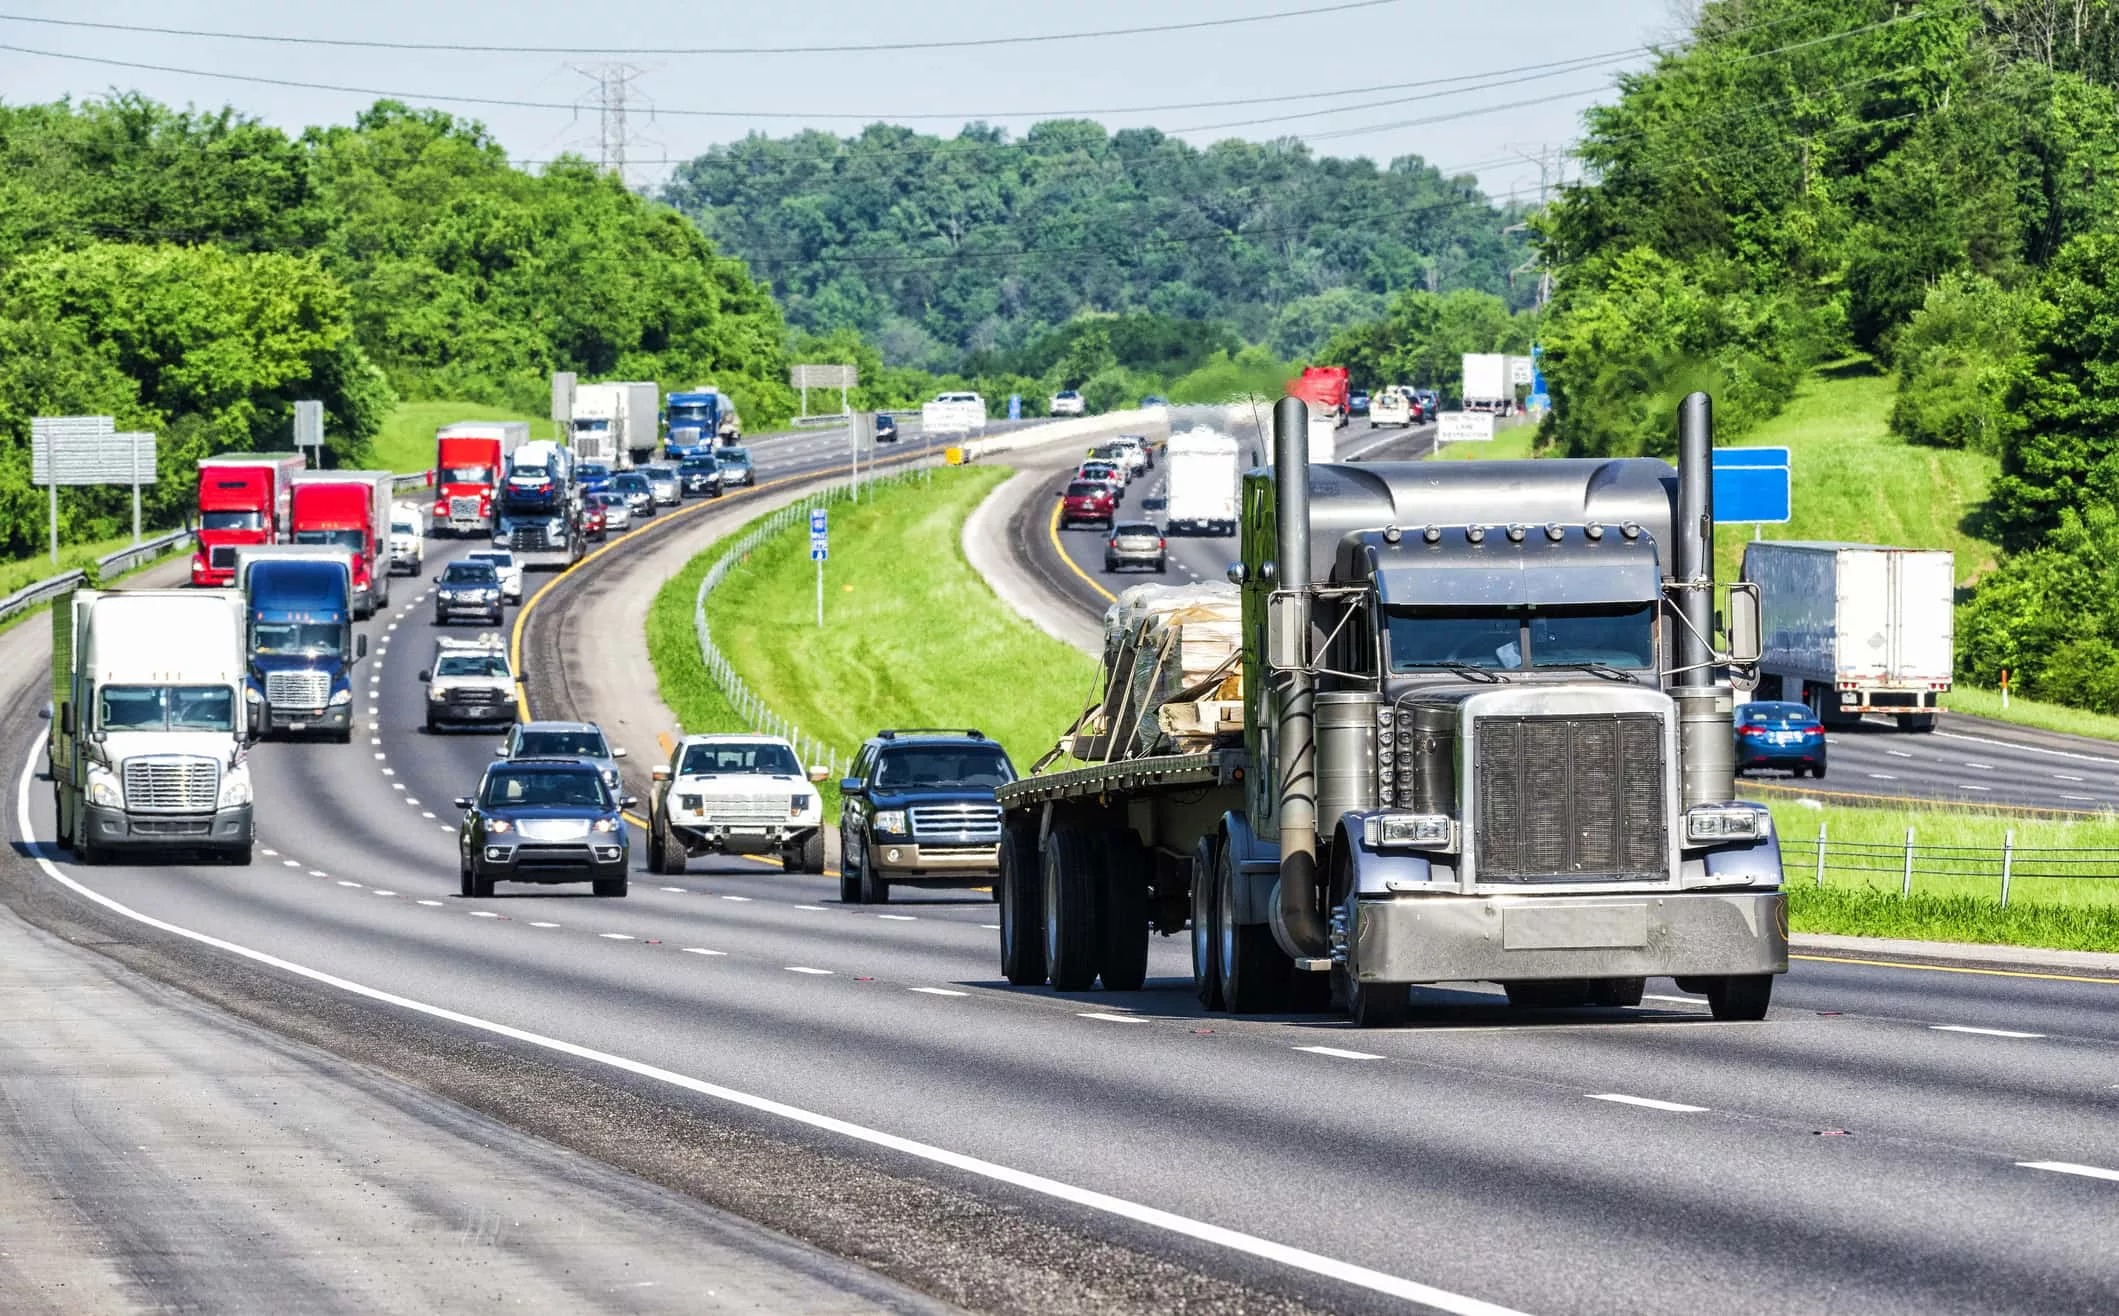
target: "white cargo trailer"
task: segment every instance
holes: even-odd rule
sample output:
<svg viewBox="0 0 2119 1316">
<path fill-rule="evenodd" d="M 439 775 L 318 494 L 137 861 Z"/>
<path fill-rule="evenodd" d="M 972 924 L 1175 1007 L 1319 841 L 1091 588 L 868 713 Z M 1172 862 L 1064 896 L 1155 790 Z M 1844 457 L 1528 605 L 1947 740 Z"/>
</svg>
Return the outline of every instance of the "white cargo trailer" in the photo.
<svg viewBox="0 0 2119 1316">
<path fill-rule="evenodd" d="M 1513 409 L 1515 393 L 1508 356 L 1496 353 L 1467 353 L 1462 356 L 1462 404 L 1465 411 L 1488 411 L 1509 415 Z"/>
<path fill-rule="evenodd" d="M 660 391 L 653 382 L 602 382 L 576 386 L 568 444 L 579 463 L 605 464 L 616 470 L 651 461 L 660 440 Z"/>
<path fill-rule="evenodd" d="M 1168 488 L 1165 515 L 1165 532 L 1222 536 L 1234 535 L 1237 526 L 1239 483 L 1238 443 L 1234 438 L 1203 428 L 1172 435 L 1165 448 Z"/>
<path fill-rule="evenodd" d="M 1827 723 L 1850 723 L 1870 713 L 1893 715 L 1902 730 L 1932 731 L 1941 694 L 1949 690 L 1954 666 L 1954 559 L 1951 552 L 1835 542 L 1765 541 L 1745 545 L 1742 577 L 1759 585 L 1763 596 L 1764 638 L 1760 688 L 1754 697 L 1805 702 Z"/>
</svg>

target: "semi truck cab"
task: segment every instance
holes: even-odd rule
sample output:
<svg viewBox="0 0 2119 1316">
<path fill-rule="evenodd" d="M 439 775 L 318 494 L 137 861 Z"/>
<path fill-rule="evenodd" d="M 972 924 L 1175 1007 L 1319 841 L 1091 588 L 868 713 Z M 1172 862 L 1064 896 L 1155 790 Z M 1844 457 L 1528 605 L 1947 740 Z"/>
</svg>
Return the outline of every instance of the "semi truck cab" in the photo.
<svg viewBox="0 0 2119 1316">
<path fill-rule="evenodd" d="M 277 730 L 327 733 L 340 743 L 349 743 L 352 731 L 352 665 L 367 654 L 366 636 L 354 634 L 348 563 L 320 558 L 264 559 L 245 564 L 247 689 L 252 721 L 261 736 Z"/>
</svg>

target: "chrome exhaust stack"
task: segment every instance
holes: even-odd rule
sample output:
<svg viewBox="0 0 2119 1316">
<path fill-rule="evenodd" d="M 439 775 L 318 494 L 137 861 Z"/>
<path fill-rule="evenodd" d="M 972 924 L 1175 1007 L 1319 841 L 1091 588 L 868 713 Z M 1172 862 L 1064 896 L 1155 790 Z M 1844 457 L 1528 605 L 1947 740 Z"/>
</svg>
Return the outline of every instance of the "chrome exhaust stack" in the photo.
<svg viewBox="0 0 2119 1316">
<path fill-rule="evenodd" d="M 1730 728 L 1735 695 L 1715 663 L 1714 550 L 1711 401 L 1705 392 L 1693 392 L 1682 401 L 1678 418 L 1678 492 L 1671 571 L 1678 613 L 1674 648 L 1675 666 L 1683 683 L 1669 691 L 1679 707 L 1682 807 L 1731 801 L 1735 796 L 1734 748 Z"/>
<path fill-rule="evenodd" d="M 1321 958 L 1328 954 L 1328 936 L 1318 894 L 1316 679 L 1307 662 L 1281 672 L 1282 685 L 1273 744 L 1278 787 L 1277 815 L 1280 867 L 1271 917 L 1272 931 L 1282 950 L 1293 958 Z M 1283 397 L 1273 412 L 1277 533 L 1275 573 L 1277 590 L 1295 593 L 1292 627 L 1307 647 L 1311 580 L 1308 407 L 1300 398 Z"/>
</svg>

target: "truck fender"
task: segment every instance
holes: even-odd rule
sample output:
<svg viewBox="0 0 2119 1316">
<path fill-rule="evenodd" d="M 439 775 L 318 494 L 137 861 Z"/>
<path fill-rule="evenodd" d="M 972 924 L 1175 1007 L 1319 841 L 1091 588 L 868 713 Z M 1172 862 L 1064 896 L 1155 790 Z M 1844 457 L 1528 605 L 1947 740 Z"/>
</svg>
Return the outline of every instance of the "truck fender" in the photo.
<svg viewBox="0 0 2119 1316">
<path fill-rule="evenodd" d="M 1730 843 L 1707 850 L 1697 856 L 1689 854 L 1684 857 L 1682 878 L 1687 881 L 1702 881 L 1710 885 L 1760 884 L 1778 886 L 1784 881 L 1782 861 L 1777 832 L 1755 841 Z"/>
<path fill-rule="evenodd" d="M 1406 850 L 1385 850 L 1370 848 L 1362 840 L 1367 812 L 1349 812 L 1343 816 L 1334 838 L 1334 847 L 1352 874 L 1352 889 L 1357 896 L 1386 896 L 1393 893 L 1392 883 L 1430 883 L 1438 880 L 1453 888 L 1455 875 L 1450 865 L 1442 865 L 1439 875 L 1430 853 Z M 1333 891 L 1332 898 L 1341 898 L 1341 893 Z"/>
<path fill-rule="evenodd" d="M 1235 884 L 1235 907 L 1223 914 L 1236 925 L 1269 924 L 1274 906 L 1280 861 L 1277 845 L 1261 842 L 1252 830 L 1243 812 L 1224 813 L 1220 826 L 1221 842 L 1240 880 Z"/>
</svg>

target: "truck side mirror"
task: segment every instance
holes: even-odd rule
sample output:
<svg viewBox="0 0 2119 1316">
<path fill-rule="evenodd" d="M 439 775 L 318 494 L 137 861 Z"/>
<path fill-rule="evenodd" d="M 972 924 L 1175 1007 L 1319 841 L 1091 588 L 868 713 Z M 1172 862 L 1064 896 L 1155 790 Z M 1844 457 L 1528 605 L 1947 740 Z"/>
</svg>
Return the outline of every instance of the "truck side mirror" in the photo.
<svg viewBox="0 0 2119 1316">
<path fill-rule="evenodd" d="M 854 775 L 841 779 L 840 788 L 842 795 L 851 796 L 859 796 L 863 794 L 865 789 L 862 779 Z"/>
<path fill-rule="evenodd" d="M 1746 581 L 1730 585 L 1726 606 L 1727 662 L 1737 666 L 1749 666 L 1760 662 L 1763 646 L 1762 600 L 1758 584 Z"/>
<path fill-rule="evenodd" d="M 427 670 L 422 670 L 418 675 L 418 679 L 423 683 L 431 682 L 432 678 L 431 672 Z"/>
<path fill-rule="evenodd" d="M 666 765 L 656 765 L 651 768 L 651 780 L 658 782 L 668 781 L 671 776 L 670 768 Z"/>
<path fill-rule="evenodd" d="M 355 655 L 356 660 L 363 659 L 368 655 L 368 638 L 366 634 L 357 635 Z"/>
<path fill-rule="evenodd" d="M 1268 597 L 1266 655 L 1267 665 L 1274 670 L 1300 670 L 1309 666 L 1309 596 L 1303 591 L 1277 591 Z"/>
<path fill-rule="evenodd" d="M 622 747 L 613 747 L 610 752 L 612 759 L 623 759 L 627 757 L 627 750 Z"/>
</svg>

